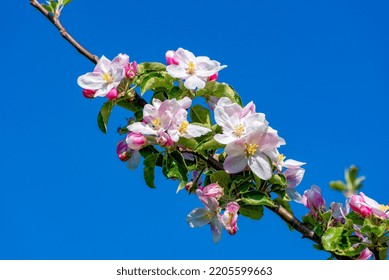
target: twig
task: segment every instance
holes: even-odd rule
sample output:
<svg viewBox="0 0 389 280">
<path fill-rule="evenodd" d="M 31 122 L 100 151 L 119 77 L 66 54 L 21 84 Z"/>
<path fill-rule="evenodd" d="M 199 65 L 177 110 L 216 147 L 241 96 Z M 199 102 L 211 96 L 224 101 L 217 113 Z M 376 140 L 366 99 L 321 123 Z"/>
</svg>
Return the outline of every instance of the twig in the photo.
<svg viewBox="0 0 389 280">
<path fill-rule="evenodd" d="M 40 3 L 35 0 L 30 0 L 30 4 L 43 14 L 59 31 L 63 38 L 69 42 L 73 47 L 85 57 L 89 59 L 92 63 L 97 64 L 98 60 L 99 62 L 99 57 L 91 53 L 73 38 L 66 30 L 62 25 L 58 18 L 59 17 L 55 17 L 44 8 Z M 134 98 L 132 102 L 139 105 L 139 106 L 143 107 L 148 103 L 136 93 L 135 94 Z"/>
<path fill-rule="evenodd" d="M 40 3 L 35 0 L 30 0 L 30 4 L 33 6 L 45 16 L 59 31 L 63 38 L 69 42 L 73 47 L 92 62 L 95 64 L 97 63 L 99 59 L 98 56 L 94 55 L 91 53 L 76 41 L 66 30 L 62 25 L 58 18 L 53 16 L 53 15 L 46 10 Z"/>
</svg>

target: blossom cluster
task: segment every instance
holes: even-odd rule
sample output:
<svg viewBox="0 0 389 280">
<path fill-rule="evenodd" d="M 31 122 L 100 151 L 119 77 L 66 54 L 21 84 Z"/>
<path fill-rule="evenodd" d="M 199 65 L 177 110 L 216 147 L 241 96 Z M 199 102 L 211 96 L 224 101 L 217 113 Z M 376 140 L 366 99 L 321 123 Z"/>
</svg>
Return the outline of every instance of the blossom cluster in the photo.
<svg viewBox="0 0 389 280">
<path fill-rule="evenodd" d="M 180 180 L 179 190 L 186 188 L 189 193 L 195 193 L 204 206 L 192 210 L 185 219 L 192 228 L 210 225 L 213 241 L 219 243 L 223 229 L 233 236 L 238 230 L 237 222 L 239 214 L 259 220 L 263 214 L 263 206 L 273 207 L 279 203 L 288 207 L 291 200 L 303 205 L 310 210 L 303 220 L 323 241 L 324 250 L 337 254 L 351 256 L 355 259 L 370 259 L 373 253 L 369 248 L 377 247 L 381 237 L 387 234 L 389 225 L 389 206 L 380 204 L 363 193 L 356 194 L 357 186 L 349 188 L 345 206 L 333 201 L 328 209 L 320 188 L 314 185 L 301 194 L 295 189 L 301 183 L 305 173 L 304 162 L 286 158 L 279 150 L 287 142 L 270 126 L 264 113 L 257 112 L 253 101 L 244 106 L 235 91 L 226 84 L 217 82 L 220 70 L 228 67 L 205 56 L 196 56 L 191 52 L 182 48 L 165 52 L 166 65 L 158 63 L 138 64 L 130 61 L 128 54 L 119 54 L 112 61 L 102 55 L 93 71 L 80 76 L 77 81 L 83 89 L 83 95 L 88 98 L 104 97 L 108 99 L 102 108 L 100 121 L 105 126 L 111 109 L 116 105 L 132 110 L 136 115 L 119 131 L 126 137 L 118 142 L 116 151 L 120 160 L 127 163 L 129 169 L 136 169 L 144 156 L 146 184 L 154 188 L 154 170 L 156 166 L 162 167 L 162 172 L 167 178 Z M 150 104 L 145 104 L 142 108 L 131 106 L 138 87 L 142 93 L 149 91 L 153 93 Z M 204 98 L 208 108 L 202 106 L 200 98 Z M 349 242 L 354 237 L 358 237 L 358 242 Z M 192 180 L 188 183 L 188 174 L 192 174 Z M 350 229 L 350 220 L 354 224 Z M 348 245 L 340 244 L 345 241 Z"/>
</svg>

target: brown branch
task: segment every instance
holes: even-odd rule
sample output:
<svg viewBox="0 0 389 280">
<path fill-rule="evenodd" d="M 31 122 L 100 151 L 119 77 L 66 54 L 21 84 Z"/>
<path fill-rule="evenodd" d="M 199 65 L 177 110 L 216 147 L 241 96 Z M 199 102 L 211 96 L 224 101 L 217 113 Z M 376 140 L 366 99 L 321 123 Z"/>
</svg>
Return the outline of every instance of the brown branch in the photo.
<svg viewBox="0 0 389 280">
<path fill-rule="evenodd" d="M 30 0 L 30 4 L 43 14 L 59 31 L 63 38 L 69 42 L 75 49 L 85 57 L 89 59 L 92 63 L 97 64 L 98 60 L 99 62 L 99 57 L 91 53 L 73 38 L 66 30 L 62 25 L 58 18 L 47 11 L 40 3 L 35 0 Z M 140 105 L 138 106 L 143 107 L 148 103 L 136 93 L 135 92 L 134 100 L 130 102 Z"/>
<path fill-rule="evenodd" d="M 59 31 L 63 38 L 69 42 L 73 47 L 92 62 L 95 64 L 97 63 L 99 59 L 98 56 L 94 55 L 91 53 L 76 41 L 66 30 L 62 25 L 58 18 L 54 16 L 45 9 L 40 3 L 35 0 L 30 0 L 30 4 L 33 6 L 45 16 Z"/>
<path fill-rule="evenodd" d="M 322 244 L 321 239 L 318 235 L 314 234 L 316 233 L 310 229 L 304 224 L 289 212 L 283 207 L 281 205 L 275 204 L 277 205 L 273 207 L 269 206 L 265 206 L 276 214 L 287 223 L 293 227 L 296 230 L 302 234 L 304 238 L 307 238 L 311 240 L 320 245 Z"/>
</svg>

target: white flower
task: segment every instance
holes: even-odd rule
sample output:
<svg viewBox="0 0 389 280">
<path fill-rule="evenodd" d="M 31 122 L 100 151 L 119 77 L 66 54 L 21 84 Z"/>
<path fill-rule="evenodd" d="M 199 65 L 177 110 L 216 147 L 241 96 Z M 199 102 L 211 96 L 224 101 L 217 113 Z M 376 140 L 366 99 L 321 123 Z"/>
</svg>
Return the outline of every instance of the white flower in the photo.
<svg viewBox="0 0 389 280">
<path fill-rule="evenodd" d="M 255 105 L 251 102 L 243 108 L 236 103 L 232 103 L 231 100 L 223 96 L 218 102 L 214 111 L 215 116 L 215 120 L 218 125 L 222 127 L 222 134 L 215 134 L 214 139 L 220 143 L 224 144 L 228 144 L 237 140 L 243 138 L 247 136 L 251 133 L 259 129 L 267 127 L 268 123 L 265 119 L 265 115 L 261 113 L 255 113 Z"/>
<path fill-rule="evenodd" d="M 169 75 L 175 78 L 179 78 L 185 80 L 184 85 L 187 89 L 193 90 L 197 88 L 200 89 L 204 88 L 209 77 L 215 74 L 219 71 L 228 66 L 221 66 L 220 63 L 205 56 L 201 56 L 195 57 L 193 53 L 184 49 L 180 48 L 174 53 L 172 59 L 178 64 L 171 64 L 166 67 L 166 69 Z"/>
<path fill-rule="evenodd" d="M 102 56 L 96 65 L 93 72 L 86 73 L 78 78 L 77 82 L 79 86 L 85 89 L 92 90 L 96 91 L 93 97 L 103 97 L 107 95 L 112 89 L 117 87 L 125 76 L 124 69 L 128 65 L 129 61 L 129 57 L 127 55 L 119 54 L 112 62 L 104 56 Z"/>
</svg>

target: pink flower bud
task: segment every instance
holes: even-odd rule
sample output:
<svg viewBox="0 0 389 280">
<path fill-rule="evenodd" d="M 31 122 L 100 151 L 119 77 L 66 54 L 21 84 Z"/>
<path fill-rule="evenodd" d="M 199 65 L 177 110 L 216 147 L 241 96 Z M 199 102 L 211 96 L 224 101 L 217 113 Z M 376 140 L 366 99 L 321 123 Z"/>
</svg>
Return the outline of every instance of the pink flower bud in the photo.
<svg viewBox="0 0 389 280">
<path fill-rule="evenodd" d="M 132 79 L 136 76 L 137 72 L 137 63 L 135 60 L 134 62 L 128 63 L 128 64 L 125 68 L 125 76 L 130 79 Z"/>
<path fill-rule="evenodd" d="M 163 131 L 161 131 L 157 137 L 155 139 L 156 143 L 162 147 L 169 147 L 173 145 L 174 145 L 175 142 L 172 140 L 169 134 Z"/>
<path fill-rule="evenodd" d="M 116 154 L 117 153 L 119 159 L 124 162 L 128 160 L 130 157 L 129 147 L 128 147 L 127 143 L 123 140 L 117 144 Z"/>
<path fill-rule="evenodd" d="M 211 75 L 208 80 L 211 81 L 216 81 L 218 77 L 218 73 L 214 73 L 216 74 Z"/>
<path fill-rule="evenodd" d="M 96 92 L 95 90 L 87 89 L 83 89 L 83 91 L 82 92 L 84 97 L 87 98 L 94 98 L 94 96 Z"/>
<path fill-rule="evenodd" d="M 352 195 L 350 199 L 350 206 L 353 211 L 360 214 L 361 215 L 366 218 L 371 216 L 373 212 L 373 210 L 366 202 L 361 195 Z"/>
<path fill-rule="evenodd" d="M 145 146 L 148 142 L 146 138 L 143 134 L 139 133 L 131 132 L 127 135 L 126 140 L 126 142 L 129 148 L 133 149 L 134 150 L 139 150 Z"/>
<path fill-rule="evenodd" d="M 172 64 L 176 65 L 180 64 L 174 59 L 174 54 L 176 53 L 172 50 L 170 50 L 166 52 L 165 56 L 167 64 L 167 65 L 171 65 Z"/>
<path fill-rule="evenodd" d="M 109 100 L 113 100 L 117 98 L 118 96 L 118 92 L 116 88 L 112 88 L 106 96 Z"/>
<path fill-rule="evenodd" d="M 237 225 L 238 213 L 240 207 L 238 203 L 234 202 L 229 202 L 226 207 L 225 211 L 221 217 L 221 221 L 223 225 L 226 230 L 230 235 L 234 235 L 236 233 L 238 229 Z"/>
<path fill-rule="evenodd" d="M 219 199 L 223 194 L 223 190 L 221 186 L 216 183 L 213 183 L 208 185 L 202 189 L 202 195 L 209 197 L 214 197 L 217 199 Z"/>
<path fill-rule="evenodd" d="M 320 211 L 325 211 L 326 207 L 326 203 L 321 193 L 321 189 L 317 186 L 313 185 L 310 189 L 305 191 L 302 198 L 302 202 L 310 211 L 313 215 L 315 215 Z"/>
</svg>

